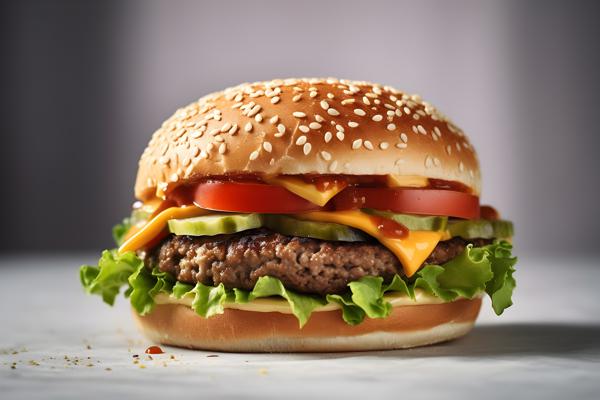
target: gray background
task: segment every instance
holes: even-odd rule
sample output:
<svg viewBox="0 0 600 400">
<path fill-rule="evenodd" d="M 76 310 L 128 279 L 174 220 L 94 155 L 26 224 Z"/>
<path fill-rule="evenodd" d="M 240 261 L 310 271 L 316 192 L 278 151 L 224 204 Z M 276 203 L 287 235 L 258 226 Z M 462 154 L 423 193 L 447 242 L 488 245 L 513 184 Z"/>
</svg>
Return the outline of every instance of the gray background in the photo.
<svg viewBox="0 0 600 400">
<path fill-rule="evenodd" d="M 470 136 L 479 153 L 484 177 L 483 201 L 494 205 L 517 225 L 516 242 L 519 254 L 591 254 L 599 222 L 597 206 L 600 134 L 597 121 L 600 60 L 599 2 L 577 1 L 370 1 L 254 1 L 250 2 L 34 1 L 3 2 L 0 6 L 1 101 L 0 216 L 5 228 L 0 231 L 0 253 L 99 250 L 110 245 L 110 227 L 128 213 L 138 158 L 154 129 L 174 110 L 208 92 L 241 82 L 293 76 L 331 76 L 380 82 L 420 94 L 454 119 Z"/>
</svg>

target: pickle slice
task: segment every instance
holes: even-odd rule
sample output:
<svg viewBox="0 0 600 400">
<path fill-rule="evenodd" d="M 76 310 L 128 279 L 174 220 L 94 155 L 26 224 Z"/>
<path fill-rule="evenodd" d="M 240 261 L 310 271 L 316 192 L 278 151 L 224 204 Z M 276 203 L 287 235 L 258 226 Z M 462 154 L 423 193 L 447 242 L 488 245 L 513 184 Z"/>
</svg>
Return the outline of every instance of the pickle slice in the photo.
<svg viewBox="0 0 600 400">
<path fill-rule="evenodd" d="M 183 219 L 173 219 L 168 221 L 169 231 L 177 235 L 204 236 L 210 236 L 222 234 L 229 234 L 251 229 L 262 227 L 261 214 L 219 214 L 217 215 L 209 215 Z"/>
<path fill-rule="evenodd" d="M 504 220 L 489 221 L 489 220 L 464 220 L 459 221 L 450 221 L 448 224 L 448 230 L 453 237 L 456 236 L 462 237 L 466 239 L 481 238 L 489 239 L 496 238 L 508 238 L 512 237 L 514 231 L 512 222 Z"/>
<path fill-rule="evenodd" d="M 444 216 L 423 216 L 404 214 L 390 212 L 371 209 L 362 209 L 362 211 L 368 214 L 379 216 L 393 220 L 403 225 L 410 230 L 442 231 L 446 229 L 448 221 L 448 218 Z"/>
<path fill-rule="evenodd" d="M 353 242 L 366 240 L 368 236 L 359 231 L 347 226 L 335 223 L 299 220 L 288 216 L 282 215 L 268 214 L 263 216 L 263 226 L 281 234 L 289 236 L 309 237 L 323 240 L 336 241 L 344 241 Z"/>
</svg>

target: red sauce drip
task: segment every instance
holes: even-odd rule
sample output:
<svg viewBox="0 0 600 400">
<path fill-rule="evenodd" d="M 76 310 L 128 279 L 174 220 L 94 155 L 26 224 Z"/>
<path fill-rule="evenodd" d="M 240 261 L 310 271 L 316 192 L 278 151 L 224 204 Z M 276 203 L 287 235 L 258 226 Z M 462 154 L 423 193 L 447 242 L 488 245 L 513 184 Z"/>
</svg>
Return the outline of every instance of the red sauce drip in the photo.
<svg viewBox="0 0 600 400">
<path fill-rule="evenodd" d="M 146 354 L 163 354 L 164 352 L 161 347 L 157 346 L 149 346 L 145 351 Z"/>
<path fill-rule="evenodd" d="M 370 216 L 370 219 L 376 224 L 377 228 L 385 237 L 392 238 L 396 238 L 400 239 L 405 238 L 408 236 L 409 231 L 407 227 L 397 222 L 390 219 L 384 218 L 377 216 Z"/>
<path fill-rule="evenodd" d="M 480 205 L 480 218 L 485 220 L 494 221 L 499 220 L 500 216 L 497 210 L 491 206 L 486 205 L 482 205 L 481 207 Z"/>
</svg>

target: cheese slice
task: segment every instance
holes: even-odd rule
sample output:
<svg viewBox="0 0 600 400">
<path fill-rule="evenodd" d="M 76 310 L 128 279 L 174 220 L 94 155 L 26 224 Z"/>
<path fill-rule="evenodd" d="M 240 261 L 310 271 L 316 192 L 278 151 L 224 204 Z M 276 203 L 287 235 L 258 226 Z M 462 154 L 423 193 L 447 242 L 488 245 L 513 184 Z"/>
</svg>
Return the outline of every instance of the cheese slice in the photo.
<svg viewBox="0 0 600 400">
<path fill-rule="evenodd" d="M 409 175 L 404 176 L 402 175 L 389 174 L 387 177 L 387 183 L 388 187 L 417 187 L 415 188 L 423 187 L 427 187 L 429 184 L 429 179 L 423 176 Z"/>
<path fill-rule="evenodd" d="M 246 303 L 224 302 L 223 307 L 225 308 L 257 312 L 277 312 L 287 314 L 293 313 L 288 301 L 282 298 L 273 297 L 267 298 L 259 298 Z M 415 300 L 406 295 L 395 292 L 391 292 L 384 295 L 384 301 L 389 302 L 392 307 L 398 307 L 431 304 L 439 304 L 446 303 L 446 301 L 436 296 L 427 293 L 421 289 L 415 289 Z M 154 298 L 155 304 L 174 304 L 183 305 L 191 307 L 194 299 L 194 295 L 188 294 L 179 299 L 172 295 L 164 293 L 158 293 Z M 337 302 L 333 302 L 315 308 L 312 312 L 323 312 L 341 309 L 341 305 Z M 463 298 L 459 297 L 453 301 Z M 476 296 L 481 298 L 481 295 Z"/>
<path fill-rule="evenodd" d="M 164 210 L 147 222 L 144 226 L 140 228 L 125 241 L 121 246 L 118 251 L 121 254 L 130 251 L 135 251 L 141 248 L 159 235 L 165 228 L 169 219 L 177 219 L 194 217 L 210 213 L 211 211 L 194 206 L 184 206 L 182 207 L 172 207 Z"/>
<path fill-rule="evenodd" d="M 400 239 L 385 237 L 378 229 L 376 223 L 371 220 L 368 215 L 360 211 L 354 210 L 349 211 L 323 212 L 313 212 L 293 215 L 296 218 L 324 222 L 333 222 L 353 227 L 361 230 L 376 238 L 378 241 L 396 255 L 402 264 L 405 275 L 409 277 L 415 273 L 431 253 L 444 234 L 444 232 L 426 231 L 410 231 L 408 237 Z"/>
<path fill-rule="evenodd" d="M 293 193 L 313 203 L 322 207 L 333 197 L 347 186 L 347 184 L 338 182 L 337 184 L 332 185 L 332 187 L 325 190 L 320 190 L 312 183 L 308 183 L 299 178 L 291 177 L 275 177 L 273 178 L 266 178 L 265 181 L 270 184 L 281 186 Z"/>
</svg>

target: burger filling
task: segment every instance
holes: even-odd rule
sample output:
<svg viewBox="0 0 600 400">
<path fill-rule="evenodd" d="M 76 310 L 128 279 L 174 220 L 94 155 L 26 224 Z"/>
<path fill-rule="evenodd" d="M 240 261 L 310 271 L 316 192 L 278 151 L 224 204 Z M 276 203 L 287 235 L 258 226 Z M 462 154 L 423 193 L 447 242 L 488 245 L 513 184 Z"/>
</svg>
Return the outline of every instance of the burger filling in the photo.
<svg viewBox="0 0 600 400">
<path fill-rule="evenodd" d="M 370 276 L 383 278 L 383 282 L 390 282 L 396 274 L 404 276 L 400 262 L 394 254 L 375 240 L 356 242 L 329 241 L 303 237 L 287 236 L 265 229 L 258 229 L 235 234 L 206 237 L 172 235 L 151 251 L 142 255 L 145 265 L 150 269 L 155 268 L 172 276 L 178 281 L 189 284 L 200 283 L 214 287 L 222 283 L 226 288 L 252 290 L 259 278 L 267 276 L 277 278 L 289 289 L 299 293 L 320 295 L 345 293 L 349 283 Z M 493 240 L 480 238 L 468 240 L 456 237 L 439 243 L 423 264 L 444 264 L 463 252 L 468 244 L 478 247 L 491 244 Z"/>
<path fill-rule="evenodd" d="M 110 305 L 123 286 L 137 313 L 146 314 L 153 310 L 157 296 L 176 299 L 189 298 L 193 309 L 203 318 L 222 313 L 229 304 L 250 302 L 262 297 L 282 298 L 303 327 L 312 313 L 334 302 L 342 309 L 342 317 L 348 324 L 359 324 L 366 318 L 386 318 L 393 308 L 386 298 L 391 295 L 415 299 L 418 292 L 447 301 L 475 297 L 487 292 L 498 315 L 510 304 L 515 282 L 513 275 L 516 259 L 511 254 L 512 223 L 500 219 L 492 207 L 480 207 L 478 198 L 460 184 L 436 180 L 419 179 L 426 184 L 417 188 L 397 185 L 407 180 L 376 177 L 313 176 L 264 178 L 251 177 L 217 177 L 173 190 L 165 199 L 136 205 L 131 216 L 113 230 L 118 249 L 105 251 L 97 266 L 82 266 L 81 281 L 88 292 L 101 295 Z"/>
</svg>

